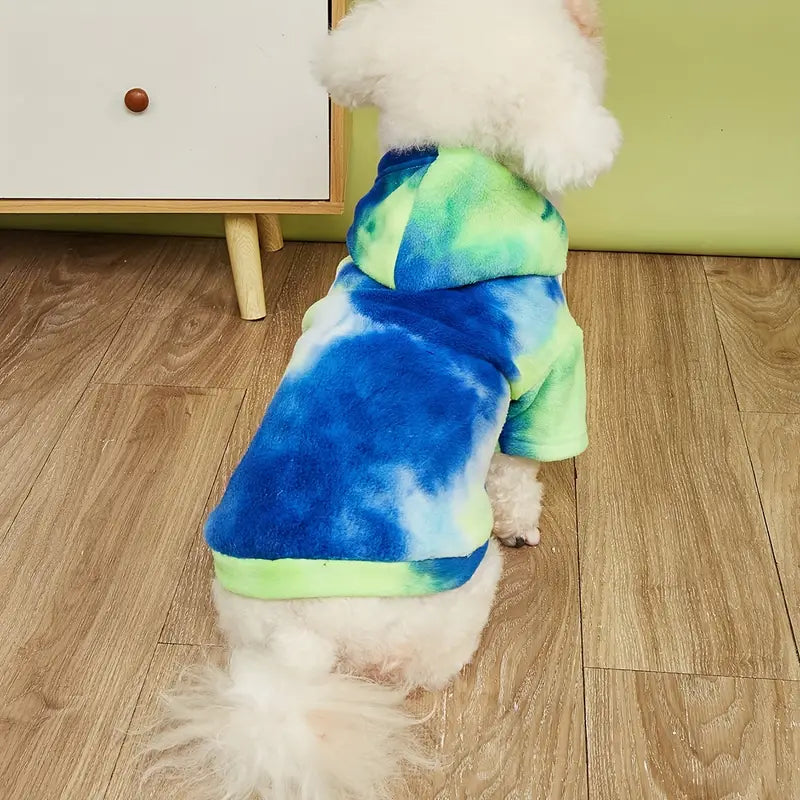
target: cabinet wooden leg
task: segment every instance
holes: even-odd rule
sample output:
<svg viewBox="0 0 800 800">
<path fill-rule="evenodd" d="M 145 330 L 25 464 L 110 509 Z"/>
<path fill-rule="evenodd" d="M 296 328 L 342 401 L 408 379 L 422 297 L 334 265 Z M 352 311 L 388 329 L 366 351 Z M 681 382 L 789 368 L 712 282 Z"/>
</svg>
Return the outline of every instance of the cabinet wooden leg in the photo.
<svg viewBox="0 0 800 800">
<path fill-rule="evenodd" d="M 225 219 L 225 230 L 232 271 L 241 317 L 247 320 L 263 319 L 266 315 L 266 305 L 259 245 L 258 228 L 254 214 L 226 214 Z"/>
<path fill-rule="evenodd" d="M 283 248 L 284 242 L 278 215 L 264 214 L 257 214 L 256 217 L 262 254 L 279 251 Z"/>
</svg>

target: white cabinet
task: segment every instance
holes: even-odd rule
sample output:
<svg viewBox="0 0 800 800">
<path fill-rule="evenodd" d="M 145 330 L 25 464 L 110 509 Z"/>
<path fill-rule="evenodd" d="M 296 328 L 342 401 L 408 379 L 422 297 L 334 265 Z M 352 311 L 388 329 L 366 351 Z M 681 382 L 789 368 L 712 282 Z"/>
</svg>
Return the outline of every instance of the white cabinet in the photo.
<svg viewBox="0 0 800 800">
<path fill-rule="evenodd" d="M 328 95 L 312 79 L 308 64 L 314 45 L 324 36 L 328 26 L 328 0 L 224 0 L 0 0 L 0 133 L 0 196 L 7 198 L 308 199 L 323 200 L 329 197 Z M 145 113 L 133 114 L 123 106 L 125 92 L 133 86 L 145 89 L 151 101 Z"/>
<path fill-rule="evenodd" d="M 344 12 L 343 0 L 41 0 L 0 0 L 0 212 L 209 211 L 240 214 L 308 212 L 337 213 L 343 205 L 344 162 L 343 115 L 311 77 L 310 60 L 315 46 Z M 135 86 L 145 90 L 150 103 L 142 113 L 132 113 L 123 103 L 127 91 Z M 228 220 L 242 242 L 255 228 L 255 218 Z M 264 224 L 271 242 L 275 244 L 275 224 Z"/>
</svg>

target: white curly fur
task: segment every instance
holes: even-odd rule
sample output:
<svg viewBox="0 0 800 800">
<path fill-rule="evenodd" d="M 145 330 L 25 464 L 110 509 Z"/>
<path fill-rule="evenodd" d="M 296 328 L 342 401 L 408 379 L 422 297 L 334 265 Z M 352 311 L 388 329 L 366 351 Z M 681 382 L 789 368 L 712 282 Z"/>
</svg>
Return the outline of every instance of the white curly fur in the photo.
<svg viewBox="0 0 800 800">
<path fill-rule="evenodd" d="M 316 662 L 314 646 L 295 652 L 262 647 L 234 649 L 227 670 L 207 665 L 184 675 L 178 687 L 165 700 L 169 722 L 150 741 L 150 750 L 162 754 L 156 769 L 173 771 L 193 800 L 249 800 L 252 796 L 304 800 L 384 800 L 403 763 L 424 763 L 411 731 L 417 721 L 402 711 L 404 691 L 330 670 L 323 658 Z M 321 652 L 327 650 L 328 641 L 320 640 Z"/>
<path fill-rule="evenodd" d="M 537 479 L 539 463 L 527 459 L 499 454 L 494 454 L 487 479 L 487 489 L 491 497 L 494 516 L 494 533 L 505 545 L 516 547 L 538 544 L 540 539 L 538 523 L 542 505 L 543 488 Z"/>
<path fill-rule="evenodd" d="M 413 739 L 414 720 L 403 711 L 404 694 L 412 687 L 442 688 L 473 658 L 501 575 L 501 550 L 493 540 L 473 579 L 459 589 L 423 598 L 355 598 L 267 602 L 233 595 L 215 585 L 214 594 L 221 629 L 232 651 L 225 669 L 205 667 L 189 675 L 166 699 L 166 713 L 148 748 L 158 769 L 173 771 L 197 800 L 377 800 L 388 797 L 404 763 L 427 764 Z M 427 144 L 474 147 L 500 159 L 550 196 L 572 186 L 588 184 L 610 164 L 621 139 L 617 124 L 601 104 L 605 64 L 599 40 L 595 0 L 373 0 L 357 5 L 325 45 L 315 68 L 336 100 L 351 106 L 373 104 L 379 107 L 384 149 Z M 486 480 L 493 505 L 497 538 L 510 545 L 536 544 L 542 494 L 535 463 L 497 454 Z"/>
<path fill-rule="evenodd" d="M 429 145 L 476 148 L 505 163 L 547 194 L 557 194 L 567 189 L 589 185 L 611 165 L 622 139 L 616 120 L 602 105 L 605 72 L 603 50 L 593 26 L 591 38 L 581 34 L 576 19 L 590 26 L 591 0 L 512 0 L 371 0 L 358 4 L 328 40 L 317 61 L 315 70 L 336 101 L 349 107 L 372 105 L 380 109 L 380 134 L 383 150 Z"/>
<path fill-rule="evenodd" d="M 220 626 L 233 652 L 226 670 L 208 666 L 187 674 L 182 683 L 165 698 L 164 718 L 159 730 L 149 740 L 147 750 L 154 759 L 150 772 L 172 773 L 196 800 L 250 800 L 251 796 L 273 800 L 384 800 L 404 764 L 429 765 L 412 734 L 417 721 L 403 711 L 405 692 L 416 687 L 442 689 L 473 656 L 487 620 L 503 564 L 497 543 L 491 541 L 487 554 L 471 580 L 461 588 L 427 597 L 375 598 L 343 598 L 265 602 L 232 594 L 215 584 L 214 595 Z"/>
</svg>

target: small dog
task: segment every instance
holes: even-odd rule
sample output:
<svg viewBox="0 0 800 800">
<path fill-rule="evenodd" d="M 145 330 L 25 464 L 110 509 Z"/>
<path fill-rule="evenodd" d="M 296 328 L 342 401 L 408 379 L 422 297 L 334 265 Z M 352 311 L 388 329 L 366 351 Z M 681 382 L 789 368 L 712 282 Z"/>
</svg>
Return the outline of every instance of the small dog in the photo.
<svg viewBox="0 0 800 800">
<path fill-rule="evenodd" d="M 350 256 L 341 263 L 331 292 L 308 311 L 291 363 L 260 428 L 205 529 L 215 562 L 214 601 L 231 653 L 227 670 L 202 669 L 168 697 L 168 720 L 151 745 L 163 764 L 182 771 L 198 800 L 244 800 L 253 796 L 278 800 L 367 800 L 386 798 L 403 762 L 423 762 L 402 702 L 411 688 L 441 689 L 473 658 L 501 575 L 501 551 L 489 533 L 509 546 L 536 545 L 542 494 L 536 463 L 575 456 L 586 444 L 582 335 L 567 309 L 558 279 L 566 265 L 566 229 L 552 199 L 567 188 L 589 184 L 611 165 L 620 143 L 619 127 L 602 103 L 605 70 L 595 0 L 373 0 L 357 4 L 326 42 L 315 69 L 335 101 L 348 106 L 377 105 L 384 154 L 374 187 L 360 202 L 348 238 Z"/>
</svg>

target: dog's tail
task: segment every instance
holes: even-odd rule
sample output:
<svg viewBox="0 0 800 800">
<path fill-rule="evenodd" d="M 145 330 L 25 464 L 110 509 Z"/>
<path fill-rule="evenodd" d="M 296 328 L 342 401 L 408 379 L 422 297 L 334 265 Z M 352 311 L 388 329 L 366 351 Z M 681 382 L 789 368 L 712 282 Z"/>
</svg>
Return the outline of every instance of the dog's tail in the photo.
<svg viewBox="0 0 800 800">
<path fill-rule="evenodd" d="M 423 763 L 412 729 L 419 721 L 403 712 L 404 692 L 342 674 L 310 667 L 307 650 L 293 654 L 262 649 L 234 649 L 227 671 L 209 665 L 186 675 L 171 694 L 165 697 L 166 719 L 149 741 L 147 751 L 153 762 L 147 775 L 166 772 L 189 789 L 194 800 L 248 800 L 253 796 L 270 800 L 372 800 L 389 797 L 390 788 L 405 763 Z"/>
</svg>

